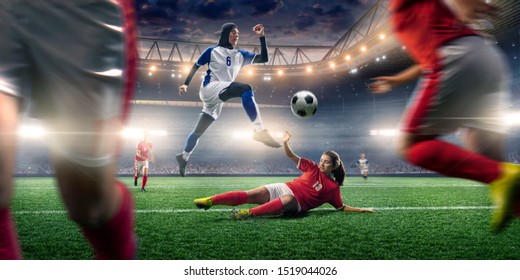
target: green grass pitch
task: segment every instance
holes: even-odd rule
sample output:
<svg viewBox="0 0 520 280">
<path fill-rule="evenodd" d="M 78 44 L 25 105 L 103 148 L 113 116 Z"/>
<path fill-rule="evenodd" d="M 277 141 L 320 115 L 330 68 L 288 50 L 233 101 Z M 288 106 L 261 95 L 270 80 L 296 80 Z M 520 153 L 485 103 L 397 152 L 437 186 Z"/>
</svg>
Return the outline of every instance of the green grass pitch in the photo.
<svg viewBox="0 0 520 280">
<path fill-rule="evenodd" d="M 346 213 L 334 211 L 328 204 L 301 217 L 272 217 L 256 218 L 245 221 L 234 221 L 229 218 L 230 206 L 215 206 L 207 211 L 196 209 L 192 203 L 193 199 L 234 190 L 248 190 L 263 184 L 290 181 L 292 177 L 152 177 L 148 179 L 147 193 L 140 193 L 138 187 L 133 187 L 133 178 L 127 177 L 121 179 L 131 187 L 136 203 L 136 226 L 139 239 L 138 259 L 167 260 L 221 260 L 238 259 L 242 260 L 313 259 L 334 260 L 397 259 L 401 260 L 420 259 L 520 259 L 520 221 L 516 220 L 503 233 L 496 235 L 490 232 L 489 222 L 491 210 L 491 204 L 486 186 L 471 181 L 443 178 L 404 178 L 370 177 L 366 184 L 361 177 L 348 177 L 342 190 L 344 202 L 350 206 L 374 208 L 378 212 L 373 214 Z M 92 253 L 77 228 L 67 217 L 52 178 L 17 178 L 13 209 L 25 259 L 92 259 Z M 244 205 L 236 208 L 248 208 Z"/>
</svg>

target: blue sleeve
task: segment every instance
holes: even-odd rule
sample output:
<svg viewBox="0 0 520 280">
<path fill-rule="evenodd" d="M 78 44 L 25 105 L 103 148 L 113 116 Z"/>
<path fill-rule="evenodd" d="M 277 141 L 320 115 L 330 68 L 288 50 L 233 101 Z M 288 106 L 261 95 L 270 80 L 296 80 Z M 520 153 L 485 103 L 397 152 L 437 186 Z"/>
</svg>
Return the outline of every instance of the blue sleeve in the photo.
<svg viewBox="0 0 520 280">
<path fill-rule="evenodd" d="M 201 55 L 198 59 L 196 63 L 199 66 L 201 66 L 209 63 L 211 58 L 211 51 L 216 47 L 212 46 L 214 47 L 208 47 Z"/>
<path fill-rule="evenodd" d="M 244 61 L 242 67 L 248 65 L 252 64 L 254 57 L 255 59 L 256 54 L 254 53 L 242 50 L 239 50 L 239 52 L 243 55 L 244 59 Z"/>
</svg>

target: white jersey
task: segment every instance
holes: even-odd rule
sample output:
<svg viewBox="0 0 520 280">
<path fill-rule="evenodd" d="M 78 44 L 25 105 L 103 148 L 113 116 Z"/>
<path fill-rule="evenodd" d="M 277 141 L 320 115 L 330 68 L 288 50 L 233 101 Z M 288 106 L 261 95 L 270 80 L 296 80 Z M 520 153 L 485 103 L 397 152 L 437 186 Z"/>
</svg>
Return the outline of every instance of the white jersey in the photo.
<svg viewBox="0 0 520 280">
<path fill-rule="evenodd" d="M 366 159 L 359 159 L 357 162 L 358 167 L 359 167 L 362 172 L 364 171 L 368 171 L 369 163 L 368 164 L 368 159 L 364 158 Z"/>
<path fill-rule="evenodd" d="M 256 54 L 247 51 L 234 49 L 229 49 L 218 46 L 213 46 L 206 49 L 199 58 L 196 63 L 199 67 L 208 64 L 208 70 L 202 82 L 203 88 L 211 82 L 233 82 L 237 76 L 242 67 L 252 64 L 254 58 Z"/>
</svg>

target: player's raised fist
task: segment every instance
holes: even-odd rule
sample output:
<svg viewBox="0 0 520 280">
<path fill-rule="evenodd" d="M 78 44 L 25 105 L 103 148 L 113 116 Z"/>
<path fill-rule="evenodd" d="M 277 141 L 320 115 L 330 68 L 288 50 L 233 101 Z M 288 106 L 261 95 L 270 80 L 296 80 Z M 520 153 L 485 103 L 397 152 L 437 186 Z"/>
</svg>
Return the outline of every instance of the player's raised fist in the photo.
<svg viewBox="0 0 520 280">
<path fill-rule="evenodd" d="M 258 24 L 253 27 L 253 32 L 255 32 L 258 36 L 262 36 L 266 35 L 264 33 L 264 26 L 262 24 Z"/>
</svg>

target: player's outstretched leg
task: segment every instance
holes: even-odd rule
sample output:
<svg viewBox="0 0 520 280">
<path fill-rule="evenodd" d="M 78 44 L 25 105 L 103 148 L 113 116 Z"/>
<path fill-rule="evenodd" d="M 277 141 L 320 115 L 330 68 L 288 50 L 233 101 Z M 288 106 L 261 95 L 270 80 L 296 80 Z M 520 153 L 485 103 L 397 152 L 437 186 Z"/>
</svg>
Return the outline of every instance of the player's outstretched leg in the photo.
<svg viewBox="0 0 520 280">
<path fill-rule="evenodd" d="M 490 195 L 496 207 L 493 211 L 491 224 L 494 231 L 498 232 L 504 229 L 513 216 L 513 214 L 519 215 L 520 213 L 516 212 L 520 205 L 520 166 L 518 165 L 507 163 L 501 163 L 502 171 L 500 177 L 490 183 Z"/>
<path fill-rule="evenodd" d="M 195 199 L 194 202 L 195 206 L 200 209 L 208 210 L 213 204 L 212 203 L 212 198 L 210 197 L 205 197 L 207 198 L 203 198 Z"/>
<path fill-rule="evenodd" d="M 184 153 L 181 153 L 176 155 L 176 159 L 178 163 L 179 168 L 179 172 L 182 177 L 185 177 L 185 172 L 186 166 L 188 161 L 184 159 L 183 154 Z"/>
<path fill-rule="evenodd" d="M 248 202 L 248 194 L 244 191 L 236 191 L 220 194 L 210 197 L 195 199 L 194 203 L 197 207 L 201 209 L 208 210 L 211 206 L 216 205 L 222 205 L 235 206 L 244 204 Z"/>
<path fill-rule="evenodd" d="M 281 147 L 281 144 L 276 141 L 263 126 L 263 122 L 260 113 L 259 109 L 254 98 L 254 93 L 251 85 L 237 82 L 233 82 L 226 90 L 219 95 L 220 99 L 225 102 L 233 98 L 241 98 L 243 107 L 251 122 L 253 126 L 255 131 L 253 137 L 253 139 L 262 143 L 270 147 L 277 148 Z"/>
<path fill-rule="evenodd" d="M 246 220 L 252 217 L 252 215 L 249 209 L 245 209 L 239 210 L 233 209 L 231 212 L 231 218 L 234 220 Z"/>
<path fill-rule="evenodd" d="M 200 115 L 195 128 L 190 134 L 187 139 L 185 147 L 183 152 L 176 155 L 176 159 L 178 163 L 179 168 L 179 172 L 182 177 L 184 177 L 186 173 L 185 170 L 190 156 L 193 151 L 198 143 L 199 139 L 207 129 L 215 120 L 213 117 L 204 112 L 200 114 Z"/>
<path fill-rule="evenodd" d="M 270 147 L 277 148 L 281 147 L 281 144 L 276 141 L 270 134 L 266 129 L 264 129 L 260 131 L 255 131 L 253 135 L 253 139 L 262 143 Z"/>
</svg>

